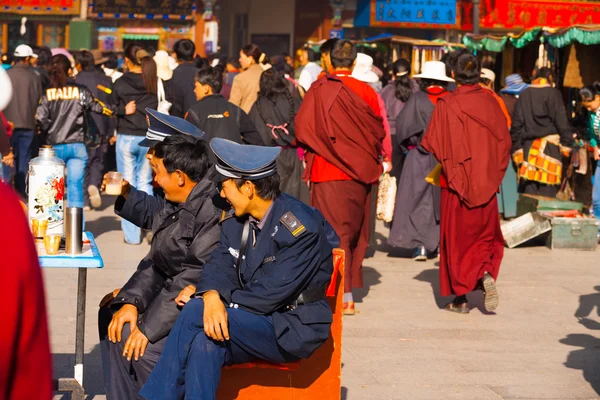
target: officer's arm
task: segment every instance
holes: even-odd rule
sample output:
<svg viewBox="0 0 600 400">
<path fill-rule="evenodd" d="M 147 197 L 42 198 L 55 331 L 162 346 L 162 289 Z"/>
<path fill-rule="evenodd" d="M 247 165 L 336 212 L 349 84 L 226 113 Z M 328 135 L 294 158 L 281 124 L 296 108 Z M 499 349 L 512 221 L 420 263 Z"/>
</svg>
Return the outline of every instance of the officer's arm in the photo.
<svg viewBox="0 0 600 400">
<path fill-rule="evenodd" d="M 183 271 L 172 278 L 171 284 L 163 288 L 143 315 L 139 327 L 149 340 L 154 343 L 167 335 L 171 329 L 180 313 L 180 309 L 174 300 L 182 290 L 189 285 L 197 285 L 204 267 L 208 261 L 212 252 L 219 242 L 220 230 L 218 223 L 220 215 L 214 209 L 211 202 L 206 202 L 200 212 L 202 216 L 198 217 L 206 222 L 197 233 L 182 264 Z"/>
<path fill-rule="evenodd" d="M 111 308 L 117 308 L 125 304 L 130 304 L 135 306 L 140 314 L 144 313 L 164 286 L 165 282 L 163 276 L 154 269 L 153 263 L 149 260 L 142 260 L 139 265 L 136 271 L 119 292 L 111 304 Z"/>
<path fill-rule="evenodd" d="M 322 264 L 321 251 L 321 240 L 325 240 L 319 234 L 312 232 L 306 232 L 297 238 L 293 237 L 289 232 L 285 232 L 285 242 L 278 240 L 278 244 L 282 246 L 276 254 L 276 260 L 271 267 L 263 265 L 262 269 L 268 268 L 273 272 L 249 283 L 241 290 L 235 291 L 232 296 L 232 303 L 242 305 L 253 312 L 261 314 L 269 314 L 293 303 L 315 275 Z"/>
<path fill-rule="evenodd" d="M 166 206 L 166 201 L 160 197 L 150 195 L 131 186 L 131 189 L 127 197 L 119 196 L 116 201 L 114 210 L 116 214 L 142 229 L 151 229 L 152 227 L 154 216 Z"/>
<path fill-rule="evenodd" d="M 213 290 L 217 291 L 221 297 L 227 304 L 231 303 L 232 292 L 240 288 L 239 286 L 235 264 L 237 260 L 230 254 L 230 245 L 226 233 L 226 229 L 222 229 L 220 237 L 220 243 L 211 254 L 210 261 L 205 265 L 196 288 L 197 294 L 201 294 Z"/>
</svg>

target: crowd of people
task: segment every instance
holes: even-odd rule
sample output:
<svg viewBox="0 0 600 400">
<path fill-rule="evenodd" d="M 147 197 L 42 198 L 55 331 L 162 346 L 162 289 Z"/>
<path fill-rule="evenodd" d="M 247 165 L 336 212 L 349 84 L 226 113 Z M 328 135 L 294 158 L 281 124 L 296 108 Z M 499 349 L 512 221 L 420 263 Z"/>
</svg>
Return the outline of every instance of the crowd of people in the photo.
<svg viewBox="0 0 600 400">
<path fill-rule="evenodd" d="M 22 45 L 16 48 L 7 75 L 13 89 L 12 99 L 1 114 L 0 139 L 4 179 L 23 197 L 29 162 L 41 144 L 52 146 L 66 165 L 68 205 L 90 210 L 101 207 L 104 173 L 115 165 L 124 178 L 114 209 L 121 218 L 125 244 L 140 245 L 145 232 L 152 232 L 151 249 L 130 279 L 101 300 L 98 322 L 108 398 L 180 399 L 191 390 L 203 399 L 214 398 L 222 366 L 259 359 L 280 363 L 307 358 L 327 339 L 332 316 L 324 294 L 332 272 L 332 249 L 342 248 L 346 261 L 343 314 L 356 314 L 353 290 L 363 287 L 362 266 L 370 242 L 373 190 L 383 173 L 398 178 L 396 205 L 388 241 L 391 246 L 413 250 L 416 262 L 439 257 L 441 295 L 454 297 L 445 310 L 468 314 L 467 293 L 483 290 L 485 307 L 492 312 L 498 305 L 497 279 L 504 249 L 496 193 L 511 187 L 505 171 L 515 168 L 520 192 L 556 197 L 563 181 L 563 158 L 579 147 L 584 157 L 599 159 L 600 85 L 586 86 L 579 94 L 589 114 L 585 134 L 575 135 L 549 68 L 537 68 L 529 85 L 517 74 L 510 75 L 499 94 L 494 93 L 495 75 L 467 50 L 451 51 L 440 61 L 425 61 L 421 73 L 411 76 L 410 62 L 400 58 L 391 66 L 389 83 L 382 85 L 383 72 L 349 40 L 330 39 L 320 47 L 320 57 L 309 47 L 298 52 L 299 72 L 285 54 L 270 57 L 253 43 L 241 49 L 238 60 L 198 60 L 193 41 L 177 41 L 171 54 L 162 50 L 153 54 L 133 43 L 124 48 L 122 66 L 115 55 L 83 50 L 72 55 Z M 599 183 L 593 189 L 593 205 L 600 203 Z M 592 208 L 600 218 L 600 206 Z"/>
</svg>

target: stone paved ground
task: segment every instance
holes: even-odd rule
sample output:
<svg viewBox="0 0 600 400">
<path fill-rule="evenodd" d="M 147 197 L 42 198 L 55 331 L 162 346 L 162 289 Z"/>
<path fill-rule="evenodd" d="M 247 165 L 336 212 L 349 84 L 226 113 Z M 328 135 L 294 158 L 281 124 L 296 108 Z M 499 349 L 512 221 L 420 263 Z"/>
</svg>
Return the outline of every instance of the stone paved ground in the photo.
<svg viewBox="0 0 600 400">
<path fill-rule="evenodd" d="M 501 300 L 497 315 L 486 315 L 478 309 L 482 297 L 475 295 L 470 298 L 475 307 L 469 315 L 455 315 L 438 309 L 447 300 L 439 297 L 437 268 L 434 262 L 416 263 L 406 258 L 390 257 L 382 241 L 385 228 L 378 227 L 378 252 L 365 261 L 365 288 L 357 295 L 359 314 L 344 320 L 342 398 L 350 400 L 375 399 L 471 399 L 475 400 L 510 399 L 600 399 L 600 267 L 597 252 L 551 251 L 540 246 L 506 251 L 499 282 Z M 89 399 L 105 399 L 96 323 L 97 306 L 103 295 L 124 283 L 148 249 L 148 245 L 128 246 L 123 243 L 119 221 L 112 213 L 112 207 L 88 215 L 87 229 L 95 234 L 106 265 L 104 269 L 89 272 L 87 301 L 85 383 Z M 72 376 L 75 329 L 77 271 L 44 270 L 56 376 Z"/>
</svg>

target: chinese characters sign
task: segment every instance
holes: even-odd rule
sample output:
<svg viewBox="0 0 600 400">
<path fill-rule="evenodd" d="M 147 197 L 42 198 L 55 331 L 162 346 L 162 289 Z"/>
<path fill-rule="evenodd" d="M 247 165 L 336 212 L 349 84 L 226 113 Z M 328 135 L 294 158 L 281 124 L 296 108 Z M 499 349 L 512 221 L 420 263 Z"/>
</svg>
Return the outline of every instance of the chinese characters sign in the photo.
<svg viewBox="0 0 600 400">
<path fill-rule="evenodd" d="M 371 26 L 426 27 L 454 27 L 458 24 L 457 11 L 457 5 L 456 0 L 372 0 L 371 9 Z"/>
<path fill-rule="evenodd" d="M 80 10 L 80 4 L 79 0 L 0 0 L 0 12 L 23 14 L 79 14 Z"/>
<path fill-rule="evenodd" d="M 98 15 L 120 17 L 125 18 L 129 15 L 137 15 L 156 16 L 157 19 L 167 15 L 170 16 L 182 16 L 191 17 L 193 12 L 193 1 L 191 0 L 97 0 L 93 0 L 92 10 L 94 14 Z"/>
</svg>

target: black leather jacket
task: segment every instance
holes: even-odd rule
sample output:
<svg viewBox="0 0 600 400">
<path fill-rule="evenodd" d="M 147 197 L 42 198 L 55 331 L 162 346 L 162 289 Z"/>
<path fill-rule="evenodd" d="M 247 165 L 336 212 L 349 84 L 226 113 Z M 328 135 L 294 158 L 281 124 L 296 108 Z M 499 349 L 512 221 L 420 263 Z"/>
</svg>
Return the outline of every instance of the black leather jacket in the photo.
<svg viewBox="0 0 600 400">
<path fill-rule="evenodd" d="M 126 199 L 120 195 L 115 204 L 115 213 L 123 218 L 144 229 L 152 229 L 153 237 L 149 253 L 140 263 L 136 271 L 122 288 L 110 307 L 116 309 L 125 304 L 132 304 L 139 310 L 139 328 L 153 344 L 168 334 L 180 313 L 180 309 L 174 301 L 182 289 L 191 284 L 197 284 L 202 270 L 212 251 L 218 244 L 220 233 L 219 221 L 221 212 L 214 204 L 214 199 L 219 197 L 215 184 L 207 178 L 203 178 L 192 191 L 184 204 L 174 204 L 162 198 L 149 195 L 133 188 Z"/>
<path fill-rule="evenodd" d="M 36 119 L 42 131 L 47 132 L 48 136 L 47 141 L 49 145 L 75 143 L 83 143 L 85 134 L 89 125 L 89 111 L 110 116 L 116 112 L 116 107 L 99 102 L 86 87 L 79 85 L 74 82 L 68 82 L 66 86 L 61 88 L 47 88 L 37 109 Z"/>
</svg>

